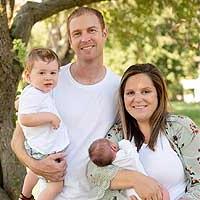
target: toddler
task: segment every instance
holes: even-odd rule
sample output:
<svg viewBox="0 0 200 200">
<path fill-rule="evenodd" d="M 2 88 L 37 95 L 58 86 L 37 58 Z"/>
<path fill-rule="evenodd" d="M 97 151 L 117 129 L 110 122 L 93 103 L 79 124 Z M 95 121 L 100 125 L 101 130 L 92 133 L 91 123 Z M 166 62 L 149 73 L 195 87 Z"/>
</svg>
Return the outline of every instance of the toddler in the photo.
<svg viewBox="0 0 200 200">
<path fill-rule="evenodd" d="M 27 153 L 36 159 L 42 159 L 53 153 L 65 151 L 69 143 L 69 140 L 66 128 L 63 123 L 56 109 L 52 96 L 52 90 L 57 84 L 60 62 L 57 55 L 50 49 L 44 48 L 34 48 L 29 54 L 26 63 L 24 73 L 24 78 L 30 84 L 23 90 L 19 100 L 18 115 L 18 119 L 24 133 L 25 139 L 25 146 Z M 32 191 L 38 180 L 38 176 L 29 169 L 27 169 L 27 173 L 24 182 L 22 192 L 20 195 L 19 199 L 24 200 L 33 200 Z M 47 181 L 47 187 L 38 195 L 38 200 L 54 200 L 58 193 L 62 192 L 63 186 L 63 181 L 57 182 L 51 182 Z"/>
</svg>

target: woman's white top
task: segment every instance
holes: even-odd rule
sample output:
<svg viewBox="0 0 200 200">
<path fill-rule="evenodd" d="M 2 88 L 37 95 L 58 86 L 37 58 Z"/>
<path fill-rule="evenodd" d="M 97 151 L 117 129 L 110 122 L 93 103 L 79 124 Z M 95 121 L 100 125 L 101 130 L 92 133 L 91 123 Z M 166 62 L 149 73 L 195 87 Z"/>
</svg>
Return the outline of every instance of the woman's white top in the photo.
<svg viewBox="0 0 200 200">
<path fill-rule="evenodd" d="M 155 151 L 153 151 L 145 144 L 142 145 L 142 147 L 139 152 L 140 161 L 141 161 L 147 174 L 155 179 L 163 186 L 168 190 L 170 196 L 170 200 L 178 200 L 185 193 L 186 183 L 186 178 L 185 176 L 183 167 L 181 162 L 175 151 L 172 148 L 168 140 L 164 134 L 163 134 L 158 137 L 157 143 L 155 147 Z"/>
</svg>

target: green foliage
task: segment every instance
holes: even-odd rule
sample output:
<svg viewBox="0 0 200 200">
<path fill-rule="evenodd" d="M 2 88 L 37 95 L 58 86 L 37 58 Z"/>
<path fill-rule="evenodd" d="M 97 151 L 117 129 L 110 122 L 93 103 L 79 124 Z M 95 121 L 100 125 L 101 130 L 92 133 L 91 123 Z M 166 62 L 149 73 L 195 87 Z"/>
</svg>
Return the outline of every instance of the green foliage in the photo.
<svg viewBox="0 0 200 200">
<path fill-rule="evenodd" d="M 137 63 L 142 63 L 151 62 L 160 68 L 166 79 L 168 87 L 170 90 L 170 98 L 175 99 L 177 94 L 182 94 L 182 89 L 179 80 L 185 77 L 190 78 L 195 78 L 198 76 L 197 69 L 198 67 L 193 58 L 199 55 L 200 21 L 200 7 L 199 0 L 181 0 L 177 1 L 173 0 L 147 0 L 112 0 L 99 3 L 91 4 L 102 12 L 109 28 L 109 37 L 106 44 L 105 57 L 105 64 L 110 67 L 116 72 L 121 75 L 126 68 L 131 65 Z M 42 22 L 42 26 L 37 27 L 37 29 L 33 29 L 31 43 L 29 43 L 29 47 L 43 45 L 54 49 L 59 55 L 62 58 L 64 54 L 63 48 L 68 48 L 66 36 L 65 21 L 66 16 L 69 11 L 64 11 Z"/>
<path fill-rule="evenodd" d="M 33 47 L 39 47 L 37 46 L 47 47 L 53 49 L 58 55 L 61 60 L 65 60 L 66 53 L 69 47 L 67 32 L 66 23 L 66 18 L 69 13 L 69 10 L 65 10 L 42 21 L 36 24 L 35 25 L 32 30 L 31 35 L 28 46 L 28 49 L 31 49 Z"/>
<path fill-rule="evenodd" d="M 173 109 L 176 114 L 184 115 L 190 117 L 198 126 L 199 128 L 200 126 L 200 108 L 199 103 L 190 103 L 190 104 L 182 102 L 172 102 L 171 104 Z"/>
<path fill-rule="evenodd" d="M 189 1 L 185 0 L 175 1 L 149 0 L 151 1 L 141 0 L 120 0 L 118 1 L 104 2 L 98 5 L 103 12 L 109 27 L 109 42 L 108 40 L 105 60 L 108 65 L 120 74 L 130 65 L 136 63 L 140 63 L 151 62 L 160 68 L 166 78 L 167 84 L 170 89 L 170 97 L 175 98 L 178 92 L 182 93 L 182 89 L 180 85 L 180 79 L 184 77 L 193 78 L 197 78 L 197 64 L 194 60 L 194 57 L 198 55 L 199 49 L 200 26 L 199 17 L 200 14 L 199 9 L 200 7 L 198 1 Z"/>
<path fill-rule="evenodd" d="M 25 43 L 23 43 L 21 39 L 14 39 L 13 42 L 13 51 L 14 51 L 16 55 L 18 60 L 19 60 L 20 63 L 24 63 L 26 55 L 26 47 Z"/>
</svg>

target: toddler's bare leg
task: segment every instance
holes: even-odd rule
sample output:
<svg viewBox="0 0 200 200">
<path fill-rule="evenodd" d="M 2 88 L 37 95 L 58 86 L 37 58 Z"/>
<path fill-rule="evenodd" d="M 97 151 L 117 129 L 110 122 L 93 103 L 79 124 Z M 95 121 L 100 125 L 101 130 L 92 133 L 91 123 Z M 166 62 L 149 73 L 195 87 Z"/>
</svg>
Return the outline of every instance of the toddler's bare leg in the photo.
<svg viewBox="0 0 200 200">
<path fill-rule="evenodd" d="M 47 183 L 47 187 L 40 193 L 37 199 L 38 200 L 54 200 L 59 193 L 62 192 L 63 188 L 63 181 L 59 182 L 49 182 Z"/>
<path fill-rule="evenodd" d="M 29 169 L 27 169 L 27 173 L 25 177 L 23 186 L 22 191 L 22 193 L 25 197 L 30 198 L 32 195 L 32 191 L 35 185 L 37 184 L 38 180 L 38 176 L 35 174 Z"/>
</svg>

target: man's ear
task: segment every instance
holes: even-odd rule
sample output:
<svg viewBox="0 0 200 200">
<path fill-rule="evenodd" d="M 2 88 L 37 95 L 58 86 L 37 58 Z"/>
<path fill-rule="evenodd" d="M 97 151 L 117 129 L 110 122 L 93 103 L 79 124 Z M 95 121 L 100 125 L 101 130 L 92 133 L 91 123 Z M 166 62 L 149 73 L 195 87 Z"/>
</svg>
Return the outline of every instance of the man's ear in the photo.
<svg viewBox="0 0 200 200">
<path fill-rule="evenodd" d="M 103 30 L 103 38 L 104 36 L 106 40 L 108 36 L 108 30 L 106 26 Z"/>
<path fill-rule="evenodd" d="M 69 35 L 68 37 L 68 41 L 70 46 L 71 46 L 71 39 Z"/>
</svg>

